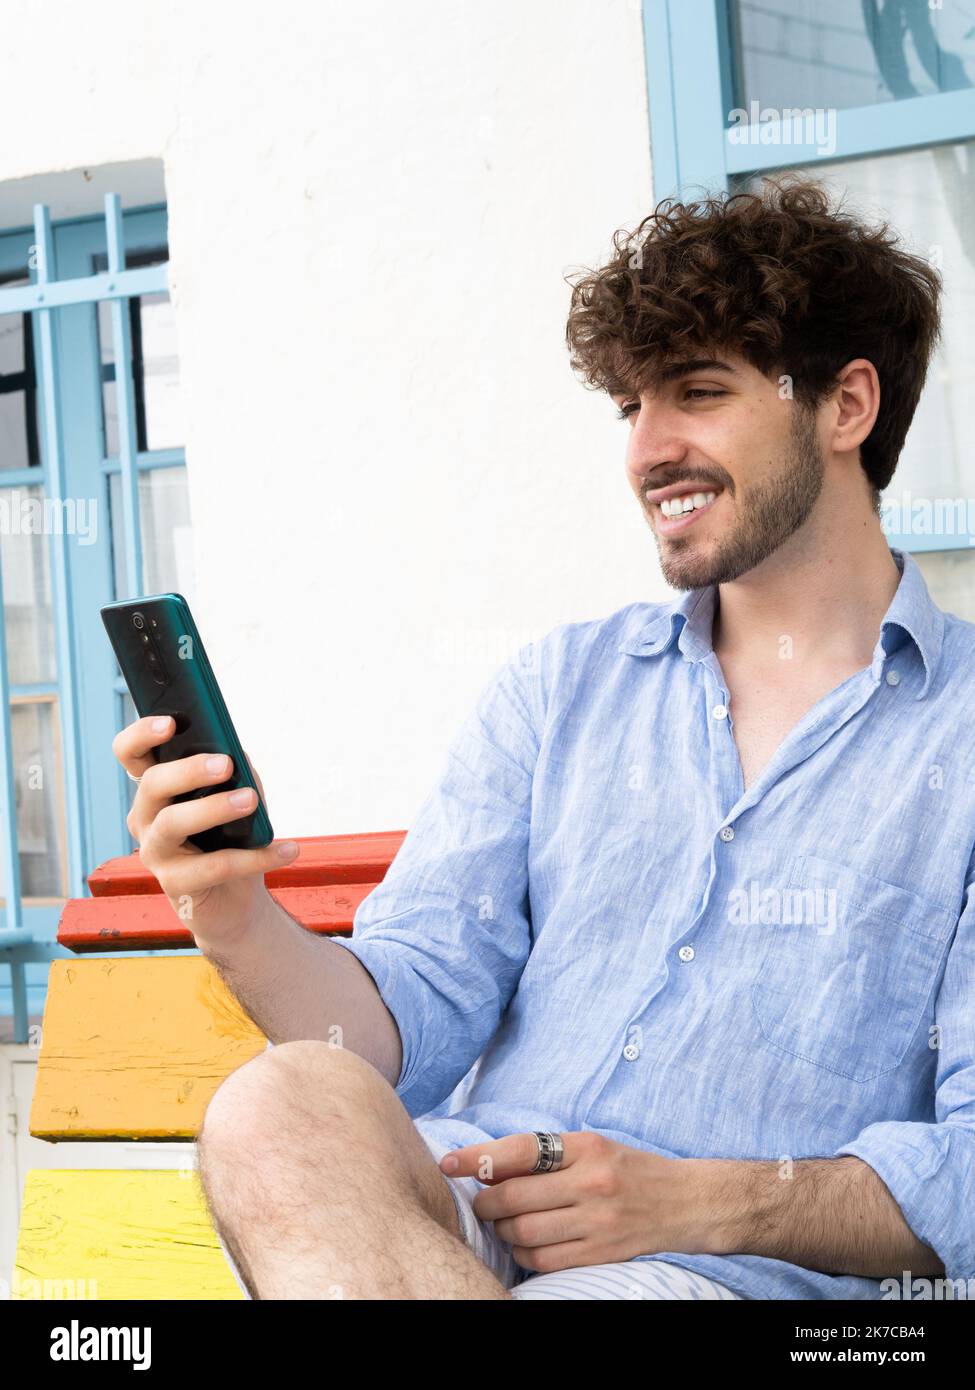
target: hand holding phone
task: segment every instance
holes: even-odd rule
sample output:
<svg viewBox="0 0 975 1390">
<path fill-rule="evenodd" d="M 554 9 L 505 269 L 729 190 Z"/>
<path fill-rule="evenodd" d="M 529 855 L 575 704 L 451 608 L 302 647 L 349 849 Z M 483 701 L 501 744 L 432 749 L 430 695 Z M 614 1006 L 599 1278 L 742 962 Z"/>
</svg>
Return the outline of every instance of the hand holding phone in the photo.
<svg viewBox="0 0 975 1390">
<path fill-rule="evenodd" d="M 172 901 L 241 879 L 259 877 L 295 857 L 298 848 L 292 841 L 272 846 L 273 832 L 263 801 L 263 789 L 244 754 L 186 601 L 175 593 L 110 604 L 100 612 L 140 718 L 117 734 L 112 751 L 139 786 L 128 820 L 129 830 L 139 842 L 142 857 Z"/>
</svg>

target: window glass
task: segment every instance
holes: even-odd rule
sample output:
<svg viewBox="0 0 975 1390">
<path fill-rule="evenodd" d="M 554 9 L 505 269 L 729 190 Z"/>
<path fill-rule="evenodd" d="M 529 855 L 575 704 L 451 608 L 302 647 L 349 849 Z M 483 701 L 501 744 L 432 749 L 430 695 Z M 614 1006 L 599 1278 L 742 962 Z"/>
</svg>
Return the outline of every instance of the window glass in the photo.
<svg viewBox="0 0 975 1390">
<path fill-rule="evenodd" d="M 194 588 L 192 545 L 186 466 L 173 466 L 144 471 L 140 476 L 139 485 L 145 589 L 147 593 L 180 592 L 192 603 Z M 125 527 L 121 488 L 121 475 L 116 473 L 110 477 L 110 499 L 116 599 L 129 597 L 125 571 Z"/>
<path fill-rule="evenodd" d="M 913 552 L 913 556 L 920 568 L 933 599 L 944 610 L 971 622 L 975 622 L 975 557 L 970 550 L 957 549 L 952 551 L 930 552 Z"/>
<path fill-rule="evenodd" d="M 927 0 L 757 0 L 734 0 L 731 9 L 737 104 L 747 111 L 755 100 L 761 108 L 847 108 L 954 91 L 975 85 L 975 10 L 970 4 L 932 4 Z"/>
<path fill-rule="evenodd" d="M 33 358 L 32 332 L 30 314 L 0 314 L 0 469 L 17 469 L 40 464 L 37 437 L 36 392 Z M 0 281 L 0 290 L 29 283 L 28 277 Z"/>
<path fill-rule="evenodd" d="M 9 678 L 13 685 L 52 681 L 56 678 L 54 629 L 49 561 L 49 543 L 47 534 L 36 532 L 44 524 L 41 488 L 0 488 L 0 512 L 4 519 L 0 559 L 2 566 L 4 612 Z"/>
<path fill-rule="evenodd" d="M 51 698 L 14 701 L 11 711 L 14 783 L 21 891 L 24 898 L 65 896 L 63 797 L 60 776 L 60 758 L 56 701 Z M 4 892 L 2 866 L 0 862 L 0 895 Z"/>
<path fill-rule="evenodd" d="M 174 309 L 168 293 L 142 295 L 128 301 L 135 403 L 137 447 L 140 452 L 183 446 L 184 434 L 180 404 L 179 367 Z M 106 457 L 118 456 L 119 448 L 114 353 L 110 302 L 104 301 L 98 304 L 98 332 L 102 377 L 103 419 Z M 127 256 L 127 268 L 163 263 L 169 258 L 166 248 L 155 252 Z M 97 257 L 96 269 L 104 269 L 105 257 Z"/>
</svg>

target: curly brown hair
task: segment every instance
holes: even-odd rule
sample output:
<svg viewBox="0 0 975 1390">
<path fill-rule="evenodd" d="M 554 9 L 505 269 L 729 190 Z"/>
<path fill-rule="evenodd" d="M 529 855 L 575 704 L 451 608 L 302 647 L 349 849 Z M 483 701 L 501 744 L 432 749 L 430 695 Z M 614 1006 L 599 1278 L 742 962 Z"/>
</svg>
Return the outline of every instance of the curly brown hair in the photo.
<svg viewBox="0 0 975 1390">
<path fill-rule="evenodd" d="M 579 270 L 565 278 L 573 287 L 566 332 L 572 367 L 591 389 L 630 393 L 650 385 L 661 365 L 709 350 L 738 353 L 769 378 L 788 374 L 796 401 L 813 409 L 832 393 L 838 371 L 853 358 L 867 358 L 877 369 L 882 396 L 878 417 L 859 454 L 876 499 L 890 481 L 916 408 L 940 329 L 941 276 L 924 259 L 905 250 L 887 223 L 871 226 L 832 202 L 823 187 L 799 175 L 764 179 L 761 191 L 707 196 L 690 204 L 667 198 L 631 232 L 620 230 L 613 237 L 615 253 L 603 268 Z"/>
</svg>

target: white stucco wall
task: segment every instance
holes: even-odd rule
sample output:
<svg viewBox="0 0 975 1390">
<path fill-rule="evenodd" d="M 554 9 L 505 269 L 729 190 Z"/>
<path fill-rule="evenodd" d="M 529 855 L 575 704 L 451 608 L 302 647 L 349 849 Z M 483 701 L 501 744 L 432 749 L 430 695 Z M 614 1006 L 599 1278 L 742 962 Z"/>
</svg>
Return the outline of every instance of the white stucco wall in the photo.
<svg viewBox="0 0 975 1390">
<path fill-rule="evenodd" d="M 614 229 L 644 216 L 653 200 L 639 0 L 361 0 L 313 5 L 92 0 L 87 6 L 7 0 L 0 123 L 18 136 L 0 147 L 0 181 L 121 161 L 163 159 L 185 405 L 199 621 L 247 749 L 263 774 L 277 832 L 304 834 L 406 827 L 437 769 L 447 738 L 492 670 L 522 643 L 562 621 L 600 616 L 634 599 L 667 597 L 651 537 L 623 475 L 623 433 L 609 402 L 573 381 L 563 341 L 568 269 L 603 257 Z M 8 58 L 35 50 L 40 19 L 59 40 L 45 46 L 42 85 L 35 63 Z"/>
</svg>

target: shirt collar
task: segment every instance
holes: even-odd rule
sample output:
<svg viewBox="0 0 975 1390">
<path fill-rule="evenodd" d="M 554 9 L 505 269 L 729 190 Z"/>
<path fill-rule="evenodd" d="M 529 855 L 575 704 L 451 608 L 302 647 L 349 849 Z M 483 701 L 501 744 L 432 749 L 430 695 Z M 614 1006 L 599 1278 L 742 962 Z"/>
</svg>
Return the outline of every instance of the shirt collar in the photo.
<svg viewBox="0 0 975 1390">
<path fill-rule="evenodd" d="M 931 598 L 921 571 L 910 553 L 889 547 L 901 575 L 900 582 L 880 627 L 880 635 L 873 654 L 871 669 L 875 683 L 880 682 L 884 661 L 908 639 L 913 641 L 923 662 L 925 677 L 917 698 L 925 696 L 938 666 L 944 634 L 944 615 Z M 617 649 L 623 654 L 638 656 L 656 656 L 670 649 L 676 643 L 686 660 L 699 661 L 712 651 L 712 626 L 718 586 L 711 585 L 689 590 L 683 597 L 657 614 Z"/>
</svg>

